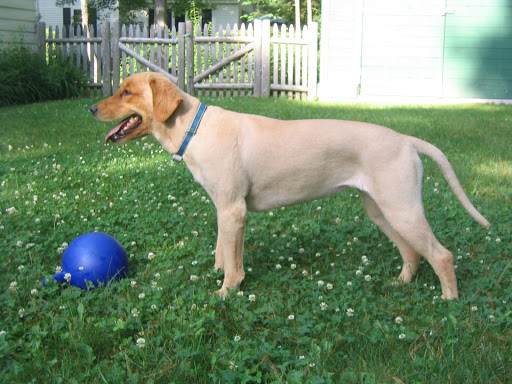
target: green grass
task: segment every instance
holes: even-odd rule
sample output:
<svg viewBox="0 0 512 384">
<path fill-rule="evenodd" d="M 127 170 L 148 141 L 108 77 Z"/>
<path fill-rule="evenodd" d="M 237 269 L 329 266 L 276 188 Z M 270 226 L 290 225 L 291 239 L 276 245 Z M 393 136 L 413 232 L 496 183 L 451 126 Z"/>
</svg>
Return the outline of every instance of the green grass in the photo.
<svg viewBox="0 0 512 384">
<path fill-rule="evenodd" d="M 323 383 L 507 383 L 512 376 L 511 246 L 512 232 L 512 106 L 386 107 L 308 103 L 243 98 L 207 101 L 230 109 L 283 118 L 338 118 L 376 122 L 434 143 L 446 153 L 472 201 L 493 224 L 490 231 L 483 230 L 466 214 L 431 161 L 425 158 L 424 200 L 426 212 L 436 235 L 455 255 L 461 300 L 454 302 L 441 302 L 439 283 L 430 266 L 423 261 L 416 281 L 403 287 L 394 283 L 402 262 L 397 251 L 367 218 L 354 191 L 347 191 L 331 198 L 249 216 L 245 244 L 246 279 L 241 288 L 244 295 L 233 294 L 225 302 L 212 295 L 223 275 L 212 271 L 216 235 L 215 208 L 182 164 L 175 164 L 153 139 L 149 138 L 121 146 L 104 146 L 100 143 L 109 126 L 92 120 L 86 108 L 93 100 L 72 100 L 0 109 L 3 126 L 0 132 L 0 382 L 197 383 L 254 382 Z M 72 287 L 39 286 L 40 276 L 51 274 L 60 261 L 59 248 L 79 234 L 94 230 L 106 231 L 122 241 L 130 256 L 129 278 L 87 293 Z M 137 345 L 138 337 L 146 339 L 143 349 Z M 157 256 L 148 261 L 149 251 Z"/>
</svg>

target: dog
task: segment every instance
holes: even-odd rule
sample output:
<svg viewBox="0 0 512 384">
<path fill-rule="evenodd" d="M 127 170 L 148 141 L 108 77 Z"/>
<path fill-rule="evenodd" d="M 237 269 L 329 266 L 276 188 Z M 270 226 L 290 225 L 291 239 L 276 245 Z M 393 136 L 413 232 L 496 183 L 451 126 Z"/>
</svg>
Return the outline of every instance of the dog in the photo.
<svg viewBox="0 0 512 384">
<path fill-rule="evenodd" d="M 243 260 L 244 227 L 248 211 L 262 211 L 331 195 L 348 187 L 358 189 L 368 216 L 397 247 L 404 262 L 398 279 L 404 283 L 409 283 L 417 272 L 421 256 L 425 257 L 439 278 L 444 299 L 457 299 L 458 293 L 452 254 L 436 239 L 424 214 L 422 199 L 422 163 L 418 154 L 425 154 L 436 162 L 455 195 L 472 218 L 487 229 L 490 224 L 470 202 L 445 155 L 432 144 L 417 138 L 401 134 L 382 126 L 361 122 L 337 120 L 298 120 L 288 121 L 230 111 L 210 105 L 205 111 L 196 134 L 190 140 L 183 159 L 194 178 L 208 193 L 217 210 L 218 233 L 215 254 L 215 269 L 224 269 L 224 280 L 218 294 L 224 298 L 230 289 L 237 289 L 245 276 Z M 101 121 L 122 121 L 106 134 L 105 142 L 123 143 L 151 133 L 168 152 L 175 154 L 180 150 L 187 132 L 195 122 L 200 103 L 198 99 L 182 91 L 162 74 L 147 72 L 133 75 L 125 80 L 115 94 L 90 108 L 93 115 Z"/>
</svg>

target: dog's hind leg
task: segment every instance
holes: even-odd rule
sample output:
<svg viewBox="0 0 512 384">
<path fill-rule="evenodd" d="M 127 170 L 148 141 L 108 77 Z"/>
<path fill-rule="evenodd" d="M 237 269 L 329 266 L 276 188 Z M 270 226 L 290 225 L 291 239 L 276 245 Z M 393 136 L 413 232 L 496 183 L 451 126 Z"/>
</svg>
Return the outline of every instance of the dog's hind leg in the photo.
<svg viewBox="0 0 512 384">
<path fill-rule="evenodd" d="M 398 234 L 388 222 L 377 205 L 369 195 L 363 192 L 360 192 L 367 213 L 369 217 L 381 230 L 397 247 L 403 260 L 403 266 L 400 274 L 398 278 L 401 282 L 407 283 L 411 282 L 418 269 L 420 260 L 420 255 Z"/>
<path fill-rule="evenodd" d="M 419 254 L 425 257 L 432 267 L 440 280 L 443 299 L 454 299 L 458 297 L 457 285 L 452 254 L 440 244 L 434 235 L 428 222 L 424 215 L 421 190 L 422 182 L 422 165 L 418 155 L 404 151 L 402 156 L 398 156 L 394 162 L 387 164 L 386 173 L 377 174 L 373 179 L 371 189 L 369 193 L 389 224 L 410 247 Z"/>
</svg>

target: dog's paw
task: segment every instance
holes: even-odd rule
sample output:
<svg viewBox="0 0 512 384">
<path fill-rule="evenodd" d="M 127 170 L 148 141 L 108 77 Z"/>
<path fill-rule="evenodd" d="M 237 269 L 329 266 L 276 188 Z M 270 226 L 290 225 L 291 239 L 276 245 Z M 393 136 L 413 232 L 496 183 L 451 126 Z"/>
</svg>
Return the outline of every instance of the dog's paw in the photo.
<svg viewBox="0 0 512 384">
<path fill-rule="evenodd" d="M 224 300 L 228 297 L 229 293 L 229 292 L 228 288 L 224 287 L 223 287 L 218 290 L 214 292 L 214 293 L 222 299 Z"/>
</svg>

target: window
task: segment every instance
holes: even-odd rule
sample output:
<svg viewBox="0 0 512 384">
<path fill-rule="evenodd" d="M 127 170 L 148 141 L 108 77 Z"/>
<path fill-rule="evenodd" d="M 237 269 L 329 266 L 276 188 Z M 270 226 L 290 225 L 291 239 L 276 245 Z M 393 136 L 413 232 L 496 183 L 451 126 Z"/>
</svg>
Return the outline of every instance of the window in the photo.
<svg viewBox="0 0 512 384">
<path fill-rule="evenodd" d="M 210 9 L 205 9 L 203 10 L 202 11 L 202 19 L 201 23 L 202 25 L 211 23 L 212 21 L 212 10 Z"/>
</svg>

